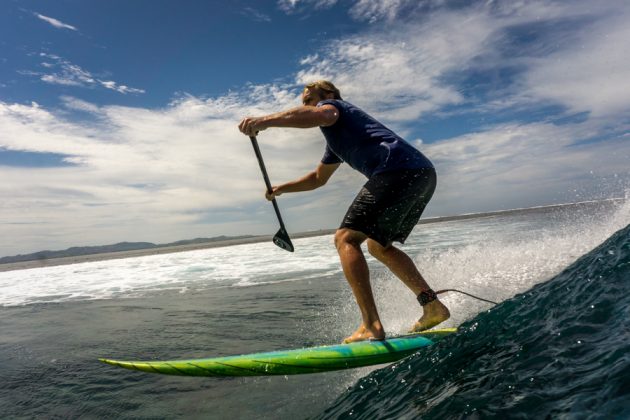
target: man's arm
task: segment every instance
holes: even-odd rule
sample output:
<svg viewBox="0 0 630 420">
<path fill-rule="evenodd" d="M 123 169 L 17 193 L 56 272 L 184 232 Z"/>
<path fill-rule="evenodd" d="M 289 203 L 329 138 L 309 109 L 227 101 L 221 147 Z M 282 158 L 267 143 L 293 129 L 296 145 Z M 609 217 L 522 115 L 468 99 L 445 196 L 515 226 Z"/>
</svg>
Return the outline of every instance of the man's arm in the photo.
<svg viewBox="0 0 630 420">
<path fill-rule="evenodd" d="M 311 172 L 300 179 L 277 186 L 272 187 L 272 194 L 266 193 L 266 197 L 269 201 L 283 193 L 306 191 L 315 189 L 325 185 L 332 175 L 341 164 L 341 163 L 328 164 L 320 163 L 315 171 Z"/>
<path fill-rule="evenodd" d="M 239 125 L 240 131 L 249 136 L 255 136 L 257 132 L 273 127 L 311 128 L 321 126 L 329 126 L 334 124 L 337 120 L 339 116 L 339 112 L 334 105 L 326 104 L 320 107 L 312 106 L 302 106 L 285 111 L 261 117 L 247 117 L 243 119 Z"/>
</svg>

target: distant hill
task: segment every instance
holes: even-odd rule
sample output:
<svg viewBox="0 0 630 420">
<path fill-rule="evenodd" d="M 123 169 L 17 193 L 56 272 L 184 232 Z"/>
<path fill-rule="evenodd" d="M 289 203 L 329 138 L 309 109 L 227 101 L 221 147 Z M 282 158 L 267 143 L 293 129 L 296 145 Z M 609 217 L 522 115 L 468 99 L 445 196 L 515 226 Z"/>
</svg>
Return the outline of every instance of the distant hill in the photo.
<svg viewBox="0 0 630 420">
<path fill-rule="evenodd" d="M 166 244 L 156 244 L 148 242 L 123 242 L 110 245 L 78 247 L 72 247 L 65 250 L 52 251 L 46 250 L 24 255 L 10 256 L 0 258 L 0 264 L 4 264 L 31 261 L 44 260 L 57 258 L 70 257 L 116 252 L 159 248 L 177 246 L 198 244 L 209 243 L 228 240 L 235 240 L 254 237 L 251 235 L 237 236 L 231 237 L 225 236 L 221 236 L 210 238 L 199 238 L 188 240 L 183 240 Z"/>
</svg>

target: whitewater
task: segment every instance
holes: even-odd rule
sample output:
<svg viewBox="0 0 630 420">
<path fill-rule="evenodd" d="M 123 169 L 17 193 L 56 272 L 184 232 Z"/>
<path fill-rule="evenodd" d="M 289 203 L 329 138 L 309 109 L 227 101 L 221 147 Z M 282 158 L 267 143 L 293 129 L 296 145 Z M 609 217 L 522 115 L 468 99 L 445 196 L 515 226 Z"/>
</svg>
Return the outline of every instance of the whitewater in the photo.
<svg viewBox="0 0 630 420">
<path fill-rule="evenodd" d="M 331 235 L 294 239 L 296 247 L 295 253 L 288 253 L 265 243 L 256 243 L 167 254 L 91 262 L 4 272 L 0 272 L 0 306 L 7 306 L 95 299 L 138 297 L 158 291 L 173 290 L 182 293 L 206 288 L 251 286 L 272 283 L 303 280 L 342 274 Z M 599 220 L 600 212 L 609 209 L 609 202 L 591 215 L 592 207 L 570 207 L 563 210 L 540 208 L 526 209 L 508 225 L 494 223 L 500 216 L 489 216 L 418 226 L 403 248 L 416 262 L 426 277 L 439 282 L 439 288 L 463 287 L 481 293 L 493 300 L 506 298 L 551 275 L 607 238 L 627 221 L 626 207 L 619 207 L 615 213 Z M 537 215 L 538 229 L 530 229 L 528 215 Z M 366 254 L 370 264 L 376 266 L 377 262 Z M 458 304 L 462 300 L 453 296 Z M 468 228 L 474 228 L 462 234 Z"/>
</svg>

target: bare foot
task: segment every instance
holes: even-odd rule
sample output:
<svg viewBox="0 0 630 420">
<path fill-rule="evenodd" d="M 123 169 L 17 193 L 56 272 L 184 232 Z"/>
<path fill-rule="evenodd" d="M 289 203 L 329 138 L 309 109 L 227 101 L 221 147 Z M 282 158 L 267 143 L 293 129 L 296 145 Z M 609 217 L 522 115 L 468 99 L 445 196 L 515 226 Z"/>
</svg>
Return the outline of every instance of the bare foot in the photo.
<svg viewBox="0 0 630 420">
<path fill-rule="evenodd" d="M 377 332 L 376 334 L 366 328 L 363 322 L 360 327 L 350 336 L 344 339 L 342 343 L 345 344 L 361 341 L 365 341 L 371 339 L 382 340 L 385 338 L 385 334 L 381 324 L 377 321 L 373 327 Z"/>
<path fill-rule="evenodd" d="M 450 313 L 447 307 L 438 300 L 437 299 L 432 302 L 427 304 L 423 308 L 423 316 L 417 321 L 409 332 L 411 333 L 416 332 L 420 332 L 431 328 L 450 318 Z"/>
</svg>

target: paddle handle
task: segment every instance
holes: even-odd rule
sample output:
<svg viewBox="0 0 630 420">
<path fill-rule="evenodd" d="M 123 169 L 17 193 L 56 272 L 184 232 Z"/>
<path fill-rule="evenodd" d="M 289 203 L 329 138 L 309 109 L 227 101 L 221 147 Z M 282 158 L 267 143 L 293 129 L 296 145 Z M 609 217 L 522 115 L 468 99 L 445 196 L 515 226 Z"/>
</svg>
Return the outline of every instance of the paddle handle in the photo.
<svg viewBox="0 0 630 420">
<path fill-rule="evenodd" d="M 268 191 L 271 194 L 273 191 L 265 165 L 263 159 L 257 140 L 256 136 L 249 136 L 256 156 Z M 274 197 L 272 201 L 273 206 L 281 228 L 286 232 L 286 229 L 282 219 L 278 205 Z"/>
</svg>

